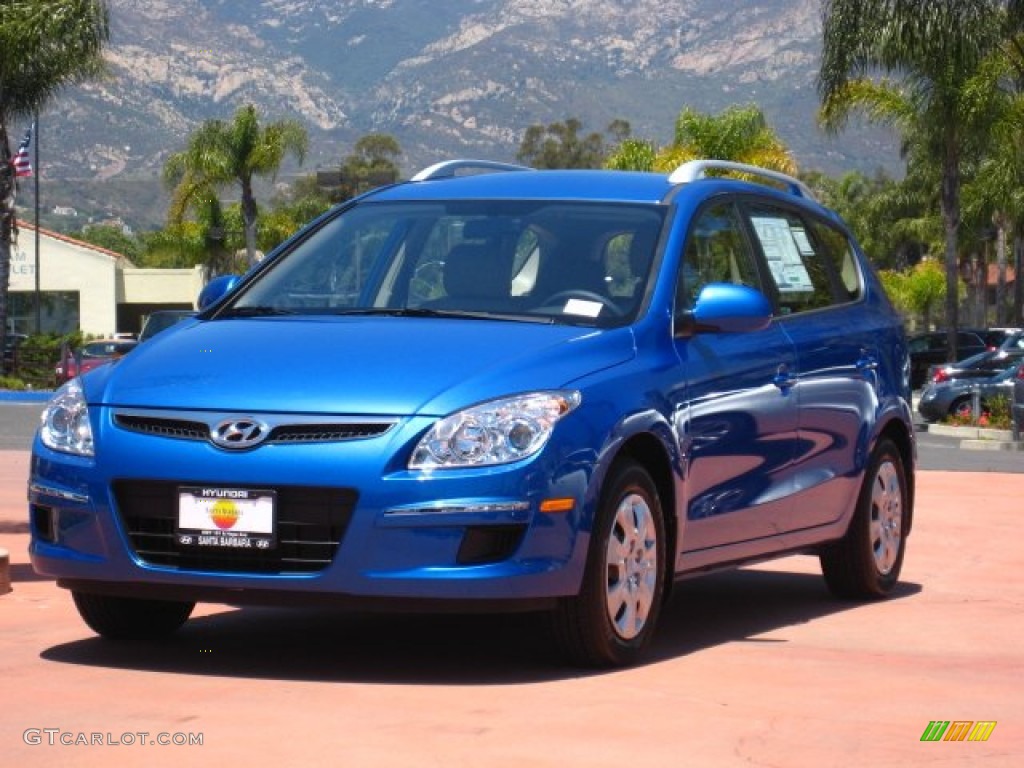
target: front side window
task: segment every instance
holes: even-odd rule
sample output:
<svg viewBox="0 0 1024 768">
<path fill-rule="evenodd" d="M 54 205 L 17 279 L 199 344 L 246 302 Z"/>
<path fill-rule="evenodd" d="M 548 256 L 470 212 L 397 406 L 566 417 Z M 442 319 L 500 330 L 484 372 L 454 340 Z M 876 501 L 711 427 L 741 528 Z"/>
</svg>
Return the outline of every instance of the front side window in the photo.
<svg viewBox="0 0 1024 768">
<path fill-rule="evenodd" d="M 661 206 L 539 201 L 367 202 L 333 217 L 280 257 L 230 302 L 219 314 L 296 313 L 300 314 L 389 313 L 473 313 L 542 322 L 559 322 L 609 327 L 629 322 L 637 315 L 649 278 L 665 213 Z"/>
<path fill-rule="evenodd" d="M 750 244 L 739 212 L 733 202 L 718 202 L 704 209 L 695 219 L 688 236 L 681 275 L 677 285 L 677 306 L 681 308 L 692 308 L 702 288 L 709 283 L 731 283 L 762 289 Z"/>
</svg>

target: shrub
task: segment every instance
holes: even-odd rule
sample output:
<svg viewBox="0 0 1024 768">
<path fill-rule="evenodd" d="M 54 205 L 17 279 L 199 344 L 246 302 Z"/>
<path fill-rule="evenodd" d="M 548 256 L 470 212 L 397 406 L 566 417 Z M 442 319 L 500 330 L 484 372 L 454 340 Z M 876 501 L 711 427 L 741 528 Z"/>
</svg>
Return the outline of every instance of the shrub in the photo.
<svg viewBox="0 0 1024 768">
<path fill-rule="evenodd" d="M 1010 398 L 1002 395 L 997 395 L 981 403 L 981 412 L 979 417 L 976 421 L 970 412 L 951 415 L 945 419 L 945 423 L 954 426 L 974 426 L 987 428 L 1008 430 L 1012 428 L 1011 419 L 1012 404 Z"/>
<path fill-rule="evenodd" d="M 83 335 L 78 331 L 67 334 L 40 334 L 30 335 L 19 347 L 17 351 L 16 363 L 11 375 L 0 380 L 0 388 L 9 389 L 48 389 L 54 387 L 54 369 L 61 356 L 61 350 L 68 346 L 75 348 L 83 342 Z"/>
</svg>

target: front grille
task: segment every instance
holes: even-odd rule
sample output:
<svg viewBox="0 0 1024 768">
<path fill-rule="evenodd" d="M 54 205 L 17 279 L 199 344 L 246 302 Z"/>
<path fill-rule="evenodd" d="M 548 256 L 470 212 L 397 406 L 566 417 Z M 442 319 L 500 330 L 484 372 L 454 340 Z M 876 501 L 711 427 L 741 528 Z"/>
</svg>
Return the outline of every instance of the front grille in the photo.
<svg viewBox="0 0 1024 768">
<path fill-rule="evenodd" d="M 179 545 L 175 533 L 178 510 L 178 486 L 203 486 L 210 482 L 114 481 L 113 487 L 119 518 L 136 555 L 146 563 L 186 570 L 271 574 L 318 572 L 331 564 L 344 535 L 358 496 L 355 489 L 294 486 L 257 486 L 231 485 L 240 488 L 265 488 L 275 490 L 277 495 L 277 543 L 275 548 L 267 550 L 249 549 L 202 548 Z"/>
<path fill-rule="evenodd" d="M 273 429 L 267 439 L 269 443 L 342 441 L 377 436 L 387 431 L 391 425 L 386 423 L 357 423 L 355 424 L 298 424 L 278 426 Z"/>
<path fill-rule="evenodd" d="M 209 426 L 202 422 L 158 417 L 151 417 L 132 415 L 116 414 L 114 420 L 118 426 L 133 431 L 153 435 L 195 440 L 205 440 L 209 438 L 210 432 Z"/>
<path fill-rule="evenodd" d="M 271 429 L 263 444 L 337 442 L 376 437 L 384 434 L 394 425 L 394 421 L 360 421 L 341 418 L 335 421 L 322 421 L 304 420 L 299 417 L 271 416 L 266 419 Z M 213 426 L 224 419 L 223 413 L 213 418 L 206 415 L 207 420 L 201 419 L 193 413 L 188 414 L 189 418 L 173 417 L 132 412 L 115 412 L 113 419 L 116 426 L 130 431 L 154 436 L 201 441 L 209 440 Z"/>
</svg>

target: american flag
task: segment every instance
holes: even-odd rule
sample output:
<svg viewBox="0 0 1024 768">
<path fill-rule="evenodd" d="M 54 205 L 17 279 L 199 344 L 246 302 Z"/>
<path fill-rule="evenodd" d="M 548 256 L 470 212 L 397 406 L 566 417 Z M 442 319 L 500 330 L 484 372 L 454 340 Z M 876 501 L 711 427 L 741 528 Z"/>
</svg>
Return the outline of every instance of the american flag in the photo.
<svg viewBox="0 0 1024 768">
<path fill-rule="evenodd" d="M 16 177 L 30 177 L 33 173 L 29 152 L 29 148 L 32 136 L 32 128 L 30 127 L 26 132 L 12 161 Z"/>
</svg>

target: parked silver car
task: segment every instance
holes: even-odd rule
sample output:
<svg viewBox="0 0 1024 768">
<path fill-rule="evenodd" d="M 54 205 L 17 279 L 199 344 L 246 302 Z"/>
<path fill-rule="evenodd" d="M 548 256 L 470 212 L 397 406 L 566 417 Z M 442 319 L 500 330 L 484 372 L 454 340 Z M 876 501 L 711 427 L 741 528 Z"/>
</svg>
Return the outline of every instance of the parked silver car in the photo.
<svg viewBox="0 0 1024 768">
<path fill-rule="evenodd" d="M 927 384 L 922 392 L 918 407 L 918 411 L 925 420 L 931 422 L 940 421 L 948 417 L 970 418 L 974 413 L 973 395 L 977 392 L 979 414 L 989 412 L 995 399 L 1001 396 L 1012 402 L 1015 384 L 1019 386 L 1024 383 L 1018 378 L 1024 370 L 1019 359 L 1015 364 L 996 374 L 986 378 L 955 378 Z M 1019 397 L 1024 398 L 1024 388 L 1018 392 Z"/>
</svg>

